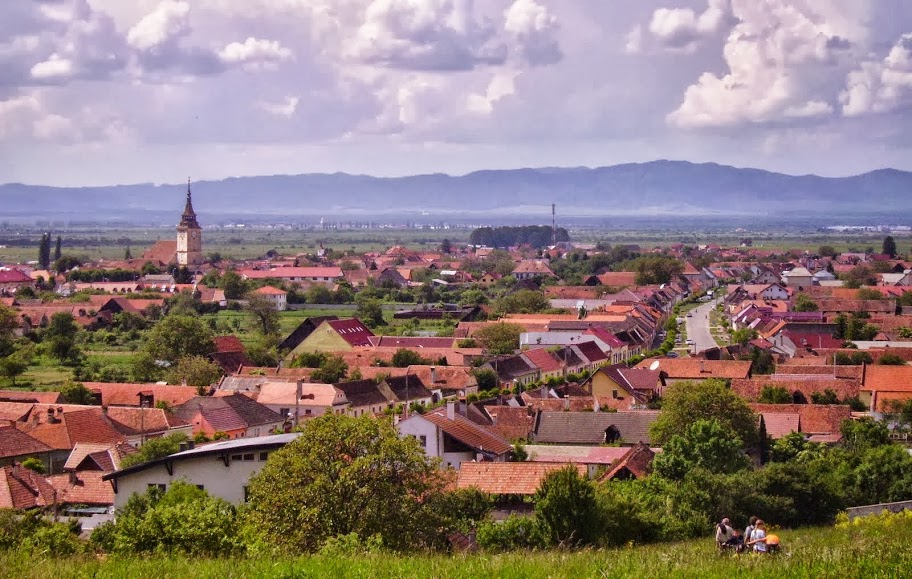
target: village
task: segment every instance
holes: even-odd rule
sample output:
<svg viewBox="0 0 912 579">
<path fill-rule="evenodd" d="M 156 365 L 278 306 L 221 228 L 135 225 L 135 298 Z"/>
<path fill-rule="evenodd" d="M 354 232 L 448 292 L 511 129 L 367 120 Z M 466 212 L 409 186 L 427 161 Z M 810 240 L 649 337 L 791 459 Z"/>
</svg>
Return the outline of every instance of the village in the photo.
<svg viewBox="0 0 912 579">
<path fill-rule="evenodd" d="M 63 255 L 41 256 L 44 268 L 8 262 L 0 271 L 5 388 L 0 393 L 0 508 L 48 510 L 81 517 L 87 530 L 125 506 L 134 494 L 184 481 L 237 505 L 247 501 L 249 480 L 312 419 L 330 414 L 391 420 L 401 436 L 415 438 L 428 457 L 455 474 L 455 485 L 497 497 L 500 516 L 530 511 L 530 500 L 548 474 L 570 465 L 597 484 L 648 477 L 661 446 L 652 427 L 661 414 L 667 388 L 719 382 L 748 404 L 772 445 L 784 439 L 831 446 L 841 444 L 846 421 L 873 420 L 886 424 L 894 441 L 906 442 L 912 383 L 912 323 L 912 264 L 898 256 L 892 236 L 884 240 L 884 253 L 773 252 L 744 246 L 601 247 L 559 240 L 556 227 L 536 228 L 537 242 L 494 247 L 451 243 L 430 252 L 401 246 L 364 254 L 268 255 L 256 260 L 208 262 L 189 187 L 175 240 L 159 241 L 137 258 L 74 265 Z M 130 331 L 143 345 L 130 356 L 131 372 L 80 367 L 78 349 L 102 333 L 110 341 Z M 37 389 L 16 387 L 16 377 L 27 371 L 37 346 L 73 367 L 73 378 Z M 218 312 L 247 313 L 251 327 L 219 321 Z"/>
</svg>

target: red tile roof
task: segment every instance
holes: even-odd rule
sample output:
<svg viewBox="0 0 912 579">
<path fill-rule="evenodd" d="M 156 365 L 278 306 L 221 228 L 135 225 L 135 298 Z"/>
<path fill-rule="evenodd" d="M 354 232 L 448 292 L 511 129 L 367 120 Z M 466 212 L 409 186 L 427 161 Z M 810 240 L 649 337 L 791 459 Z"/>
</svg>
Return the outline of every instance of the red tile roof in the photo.
<svg viewBox="0 0 912 579">
<path fill-rule="evenodd" d="M 57 496 L 58 504 L 107 506 L 114 505 L 114 494 L 111 482 L 102 480 L 102 476 L 106 473 L 101 471 L 79 471 L 81 472 L 55 475 L 47 477 L 47 482 L 57 490 Z"/>
<path fill-rule="evenodd" d="M 544 373 L 560 371 L 564 364 L 545 348 L 539 348 L 524 351 L 523 354 L 528 360 Z"/>
<path fill-rule="evenodd" d="M 17 457 L 40 453 L 49 452 L 52 450 L 49 446 L 21 431 L 11 425 L 0 426 L 0 459 Z"/>
<path fill-rule="evenodd" d="M 349 318 L 351 319 L 331 320 L 324 322 L 328 325 L 335 331 L 350 345 L 354 347 L 365 346 L 371 346 L 370 339 L 374 335 L 361 321 L 356 318 Z"/>
<path fill-rule="evenodd" d="M 32 403 L 55 404 L 63 402 L 62 397 L 59 392 L 30 391 L 8 390 L 0 390 L 0 402 L 19 402 Z"/>
<path fill-rule="evenodd" d="M 214 340 L 216 348 L 215 351 L 220 352 L 245 352 L 246 350 L 240 339 L 234 335 L 214 336 Z"/>
<path fill-rule="evenodd" d="M 267 285 L 257 289 L 258 290 L 254 290 L 254 293 L 262 295 L 287 295 L 287 291 L 276 288 Z"/>
<path fill-rule="evenodd" d="M 782 438 L 793 432 L 800 432 L 800 413 L 774 412 L 762 412 L 765 428 L 768 435 L 774 439 Z"/>
<path fill-rule="evenodd" d="M 652 463 L 656 453 L 649 446 L 642 442 L 638 442 L 625 453 L 625 455 L 612 464 L 608 471 L 601 477 L 600 482 L 612 480 L 616 478 L 626 478 L 625 473 L 628 473 L 638 480 L 649 475 L 652 470 Z"/>
<path fill-rule="evenodd" d="M 470 488 L 476 488 L 485 493 L 497 495 L 531 495 L 535 494 L 545 477 L 552 472 L 569 467 L 564 463 L 524 462 L 462 462 L 457 477 L 457 487 L 461 489 Z M 569 466 L 575 469 L 582 476 L 586 476 L 587 472 L 586 466 L 582 464 Z"/>
<path fill-rule="evenodd" d="M 32 283 L 32 278 L 21 271 L 17 269 L 8 269 L 4 268 L 0 270 L 0 283 Z"/>
<path fill-rule="evenodd" d="M 449 420 L 445 414 L 445 409 L 442 409 L 423 415 L 424 418 L 457 440 L 479 451 L 491 453 L 498 455 L 504 455 L 512 451 L 512 446 L 507 440 L 495 434 L 457 414 L 454 420 Z"/>
<path fill-rule="evenodd" d="M 239 274 L 248 279 L 262 279 L 273 278 L 277 279 L 298 278 L 338 278 L 344 276 L 340 267 L 280 267 L 275 269 L 265 270 L 253 270 L 251 269 L 239 271 Z"/>
<path fill-rule="evenodd" d="M 54 488 L 43 476 L 19 465 L 16 464 L 0 468 L 0 508 L 9 508 L 22 510 L 45 507 L 53 505 L 55 493 Z"/>
<path fill-rule="evenodd" d="M 19 425 L 20 429 L 54 449 L 72 449 L 78 442 L 101 443 L 108 443 L 112 444 L 125 441 L 125 437 L 104 417 L 101 407 L 83 407 L 79 410 L 65 410 L 61 412 L 55 412 L 54 421 L 50 421 L 47 412 L 53 406 L 34 405 L 31 415 L 33 418 Z"/>
<path fill-rule="evenodd" d="M 666 374 L 670 379 L 701 380 L 712 378 L 733 379 L 750 377 L 751 361 L 727 360 L 706 360 L 694 358 L 666 358 L 646 359 L 639 363 L 635 368 L 651 368 L 658 361 L 656 368 Z"/>
<path fill-rule="evenodd" d="M 139 393 L 153 396 L 153 403 L 164 402 L 173 407 L 181 404 L 198 395 L 196 387 L 185 386 L 133 383 L 116 383 L 84 382 L 85 387 L 101 395 L 101 405 L 110 407 L 117 406 L 139 406 Z"/>
</svg>

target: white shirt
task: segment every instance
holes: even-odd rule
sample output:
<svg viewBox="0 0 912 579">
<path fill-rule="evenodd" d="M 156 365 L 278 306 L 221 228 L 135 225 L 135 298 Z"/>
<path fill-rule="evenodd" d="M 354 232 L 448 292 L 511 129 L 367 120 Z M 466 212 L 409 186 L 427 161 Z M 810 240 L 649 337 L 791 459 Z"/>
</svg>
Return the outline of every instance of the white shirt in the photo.
<svg viewBox="0 0 912 579">
<path fill-rule="evenodd" d="M 766 531 L 758 528 L 753 530 L 752 537 L 752 541 L 761 539 L 753 545 L 755 552 L 767 552 L 767 546 L 765 541 L 766 537 Z"/>
</svg>

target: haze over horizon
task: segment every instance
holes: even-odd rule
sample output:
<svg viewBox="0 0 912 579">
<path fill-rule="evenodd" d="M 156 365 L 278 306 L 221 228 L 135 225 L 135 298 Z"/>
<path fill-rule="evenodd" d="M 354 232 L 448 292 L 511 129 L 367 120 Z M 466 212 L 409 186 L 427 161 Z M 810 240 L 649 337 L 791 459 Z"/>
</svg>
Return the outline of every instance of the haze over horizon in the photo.
<svg viewBox="0 0 912 579">
<path fill-rule="evenodd" d="M 71 186 L 219 180 L 227 177 L 341 172 L 386 177 L 439 173 L 463 175 L 479 170 L 555 167 L 598 167 L 668 158 L 754 168 L 794 175 L 849 176 L 884 168 L 912 171 L 912 151 L 905 136 L 912 127 L 912 5 L 902 0 L 647 0 L 591 3 L 578 0 L 231 0 L 60 0 L 53 2 L 4 2 L 0 13 L 0 183 Z"/>
</svg>

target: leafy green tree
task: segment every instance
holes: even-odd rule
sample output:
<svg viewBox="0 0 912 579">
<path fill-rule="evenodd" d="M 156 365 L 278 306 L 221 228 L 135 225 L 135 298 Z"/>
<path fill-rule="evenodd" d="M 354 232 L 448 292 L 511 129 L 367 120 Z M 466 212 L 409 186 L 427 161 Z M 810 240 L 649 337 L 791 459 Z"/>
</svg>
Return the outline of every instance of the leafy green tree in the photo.
<svg viewBox="0 0 912 579">
<path fill-rule="evenodd" d="M 257 294 L 249 294 L 246 308 L 251 314 L 254 320 L 258 332 L 264 336 L 277 336 L 279 332 L 280 328 L 279 314 L 273 301 L 266 296 Z"/>
<path fill-rule="evenodd" d="M 474 375 L 480 392 L 488 391 L 499 388 L 499 379 L 497 375 L 493 370 L 486 369 L 475 370 Z"/>
<path fill-rule="evenodd" d="M 837 393 L 831 389 L 825 389 L 821 392 L 815 392 L 811 393 L 811 401 L 813 404 L 826 405 L 840 404 Z"/>
<path fill-rule="evenodd" d="M 818 306 L 816 302 L 806 294 L 798 294 L 793 310 L 797 312 L 811 312 L 818 311 Z"/>
<path fill-rule="evenodd" d="M 194 485 L 179 480 L 172 483 L 165 493 L 152 488 L 144 495 L 134 494 L 124 508 L 119 510 L 117 518 L 96 528 L 91 537 L 93 546 L 108 552 L 126 555 L 159 553 L 184 554 L 199 557 L 211 557 L 235 555 L 244 552 L 244 545 L 238 533 L 238 520 L 237 509 L 225 500 L 213 497 Z"/>
<path fill-rule="evenodd" d="M 163 375 L 164 371 L 163 367 L 158 364 L 153 356 L 148 352 L 144 351 L 140 351 L 133 356 L 130 367 L 132 379 L 137 383 L 152 382 L 160 380 Z"/>
<path fill-rule="evenodd" d="M 412 365 L 417 365 L 428 364 L 429 361 L 423 358 L 416 352 L 407 348 L 398 348 L 392 357 L 391 361 L 392 367 L 405 368 Z"/>
<path fill-rule="evenodd" d="M 221 277 L 220 286 L 224 291 L 226 299 L 241 299 L 248 291 L 247 283 L 239 274 L 232 270 L 226 271 Z"/>
<path fill-rule="evenodd" d="M 21 465 L 25 468 L 33 471 L 40 474 L 44 474 L 46 471 L 44 464 L 41 460 L 36 457 L 29 457 L 22 461 Z"/>
<path fill-rule="evenodd" d="M 645 285 L 664 284 L 669 282 L 684 271 L 684 264 L 680 261 L 674 258 L 655 255 L 650 255 L 637 258 L 627 263 L 623 264 L 624 267 L 636 272 L 636 276 L 635 280 L 638 285 Z"/>
<path fill-rule="evenodd" d="M 190 356 L 205 356 L 215 350 L 212 331 L 204 321 L 197 317 L 179 314 L 169 314 L 154 326 L 147 334 L 143 349 L 147 353 L 155 360 L 162 360 L 173 364 L 182 358 Z"/>
<path fill-rule="evenodd" d="M 367 326 L 371 328 L 381 327 L 385 324 L 382 307 L 380 300 L 371 298 L 360 300 L 356 298 L 357 306 L 356 313 L 356 317 L 362 321 Z"/>
<path fill-rule="evenodd" d="M 854 472 L 855 484 L 861 504 L 874 504 L 912 499 L 912 458 L 905 448 L 897 444 L 883 444 L 866 449 L 863 453 L 859 463 Z"/>
<path fill-rule="evenodd" d="M 869 449 L 885 445 L 890 444 L 890 440 L 889 431 L 885 423 L 868 418 L 857 420 L 844 420 L 841 426 L 841 432 L 844 446 L 852 450 L 863 452 Z"/>
<path fill-rule="evenodd" d="M 30 365 L 31 355 L 25 356 L 25 348 L 21 348 L 13 352 L 4 356 L 0 357 L 0 374 L 10 380 L 12 386 L 16 387 L 16 378 L 25 372 Z"/>
<path fill-rule="evenodd" d="M 39 246 L 38 261 L 40 268 L 45 270 L 49 269 L 51 261 L 50 236 L 49 232 L 42 235 Z"/>
<path fill-rule="evenodd" d="M 64 312 L 57 312 L 51 316 L 49 323 L 43 334 L 43 343 L 50 354 L 62 362 L 67 362 L 78 358 L 80 351 L 76 344 L 76 338 L 79 328 L 71 314 Z"/>
<path fill-rule="evenodd" d="M 783 387 L 776 387 L 767 385 L 762 388 L 759 395 L 758 402 L 768 404 L 790 404 L 792 399 L 788 391 Z"/>
<path fill-rule="evenodd" d="M 838 254 L 834 247 L 830 245 L 823 245 L 819 247 L 817 254 L 821 257 L 828 257 L 835 258 Z"/>
<path fill-rule="evenodd" d="M 65 402 L 69 404 L 84 405 L 92 405 L 97 402 L 96 395 L 83 384 L 80 382 L 67 381 L 60 389 L 60 393 Z"/>
<path fill-rule="evenodd" d="M 863 287 L 858 289 L 856 293 L 856 299 L 863 300 L 867 300 L 882 301 L 888 298 L 881 292 L 876 289 L 867 287 Z"/>
<path fill-rule="evenodd" d="M 188 284 L 192 283 L 193 279 L 193 274 L 186 265 L 176 268 L 172 271 L 172 275 L 174 279 L 176 284 Z"/>
<path fill-rule="evenodd" d="M 750 463 L 740 439 L 736 433 L 717 419 L 711 420 L 698 420 L 688 426 L 683 435 L 674 435 L 663 447 L 663 452 L 656 456 L 653 463 L 653 470 L 658 475 L 671 480 L 682 480 L 689 471 L 699 468 L 716 473 L 732 473 L 747 468 Z"/>
<path fill-rule="evenodd" d="M 444 492 L 445 481 L 436 463 L 427 457 L 417 440 L 411 437 L 400 437 L 390 422 L 364 416 L 324 415 L 307 422 L 298 438 L 280 450 L 273 453 L 260 472 L 250 481 L 247 529 L 267 544 L 288 552 L 315 552 L 331 538 L 354 533 L 362 542 L 374 536 L 381 538 L 384 546 L 394 550 L 410 550 L 436 542 L 439 531 L 434 517 L 428 517 L 428 506 L 439 504 L 436 496 Z"/>
<path fill-rule="evenodd" d="M 868 265 L 861 264 L 856 266 L 851 270 L 841 275 L 844 282 L 845 287 L 850 288 L 858 288 L 865 285 L 876 285 L 877 281 L 877 276 L 875 271 Z"/>
<path fill-rule="evenodd" d="M 52 269 L 59 273 L 67 272 L 83 265 L 82 261 L 76 257 L 69 255 L 65 255 L 53 261 Z"/>
<path fill-rule="evenodd" d="M 185 383 L 190 386 L 197 387 L 201 393 L 210 386 L 218 382 L 222 375 L 221 368 L 206 357 L 196 355 L 180 358 L 166 373 L 168 382 L 175 384 Z"/>
<path fill-rule="evenodd" d="M 513 353 L 519 346 L 519 339 L 521 334 L 525 331 L 523 327 L 517 324 L 502 322 L 487 324 L 475 332 L 472 337 L 489 355 L 501 355 Z"/>
<path fill-rule="evenodd" d="M 53 259 L 56 261 L 61 259 L 62 240 L 59 234 L 56 239 L 55 250 L 54 249 Z"/>
<path fill-rule="evenodd" d="M 892 365 L 901 366 L 906 364 L 905 360 L 900 356 L 896 354 L 890 353 L 885 353 L 878 359 L 877 364 L 882 365 Z"/>
<path fill-rule="evenodd" d="M 140 447 L 138 452 L 134 454 L 124 456 L 121 462 L 121 467 L 124 468 L 162 458 L 178 452 L 180 448 L 180 444 L 188 441 L 190 439 L 184 433 L 174 433 L 162 437 L 154 438 L 150 438 Z"/>
<path fill-rule="evenodd" d="M 132 254 L 130 246 L 128 245 L 125 249 L 124 255 L 124 259 L 127 260 L 132 260 Z"/>
<path fill-rule="evenodd" d="M 334 298 L 333 293 L 329 288 L 322 284 L 314 284 L 306 290 L 306 300 L 308 304 L 327 304 L 334 303 Z"/>
<path fill-rule="evenodd" d="M 321 362 L 318 369 L 311 374 L 311 380 L 324 383 L 331 384 L 337 383 L 344 380 L 348 372 L 348 365 L 341 356 L 329 354 Z"/>
<path fill-rule="evenodd" d="M 549 473 L 544 479 L 535 495 L 535 515 L 554 544 L 566 546 L 589 545 L 596 543 L 600 538 L 603 525 L 594 485 L 574 467 L 569 466 Z"/>
<path fill-rule="evenodd" d="M 897 246 L 895 241 L 893 237 L 888 235 L 883 239 L 882 246 L 882 253 L 891 257 L 891 258 L 895 258 L 897 254 Z"/>
<path fill-rule="evenodd" d="M 758 424 L 757 417 L 744 400 L 729 389 L 724 381 L 712 379 L 701 382 L 680 382 L 670 385 L 665 391 L 661 413 L 651 427 L 652 439 L 662 445 L 676 435 L 685 436 L 690 425 L 699 420 L 717 420 L 724 429 L 733 431 L 747 448 L 755 446 L 758 441 Z"/>
<path fill-rule="evenodd" d="M 502 314 L 511 313 L 518 313 L 525 314 L 538 313 L 548 309 L 550 306 L 548 299 L 540 292 L 527 289 L 521 289 L 512 293 L 506 295 L 494 301 L 493 305 L 494 311 Z"/>
<path fill-rule="evenodd" d="M 742 328 L 732 332 L 732 342 L 743 346 L 748 344 L 752 340 L 758 337 L 757 331 L 752 328 Z M 675 320 L 669 320 L 673 322 Z"/>
<path fill-rule="evenodd" d="M 161 273 L 160 269 L 154 264 L 150 261 L 146 261 L 143 265 L 141 269 L 142 275 L 156 275 Z"/>
</svg>

